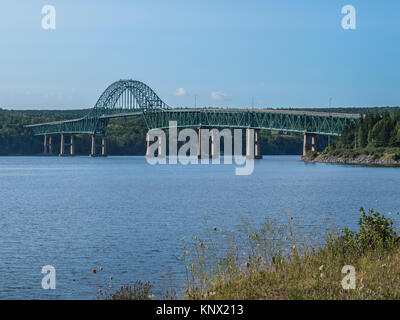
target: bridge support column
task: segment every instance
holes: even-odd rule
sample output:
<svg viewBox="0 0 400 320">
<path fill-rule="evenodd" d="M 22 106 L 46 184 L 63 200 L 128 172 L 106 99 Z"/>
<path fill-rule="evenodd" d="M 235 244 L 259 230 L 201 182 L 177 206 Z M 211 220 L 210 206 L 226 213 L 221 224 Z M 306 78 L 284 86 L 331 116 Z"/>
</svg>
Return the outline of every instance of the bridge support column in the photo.
<svg viewBox="0 0 400 320">
<path fill-rule="evenodd" d="M 107 156 L 106 143 L 106 138 L 104 135 L 102 138 L 102 142 L 101 146 L 102 150 L 102 156 Z"/>
<path fill-rule="evenodd" d="M 213 159 L 217 159 L 216 145 L 215 141 L 216 143 L 216 138 L 214 134 L 212 134 L 211 137 L 211 152 L 210 157 Z"/>
<path fill-rule="evenodd" d="M 149 157 L 150 155 L 150 144 L 149 137 L 149 133 L 147 133 L 146 138 L 146 157 Z"/>
<path fill-rule="evenodd" d="M 74 136 L 72 135 L 70 135 L 70 143 L 67 143 L 66 140 L 66 136 L 65 134 L 61 134 L 60 145 L 60 151 L 59 156 L 64 156 L 68 155 L 65 151 L 65 147 L 69 147 L 69 155 L 71 155 L 71 156 L 75 155 L 75 151 Z"/>
<path fill-rule="evenodd" d="M 103 156 L 107 156 L 106 140 L 106 136 L 96 137 L 96 135 L 92 135 L 91 140 L 91 151 L 90 156 L 92 157 Z M 96 142 L 98 142 L 95 140 L 100 138 L 101 140 L 101 144 L 97 144 Z M 101 149 L 101 154 L 97 153 L 97 152 L 100 147 Z"/>
<path fill-rule="evenodd" d="M 303 136 L 303 156 L 306 156 L 307 150 L 307 133 L 304 133 Z"/>
<path fill-rule="evenodd" d="M 44 148 L 43 150 L 43 154 L 46 155 L 48 154 L 48 148 L 47 139 L 47 135 L 44 135 L 44 139 L 43 148 Z"/>
<path fill-rule="evenodd" d="M 254 158 L 254 141 L 254 136 L 252 136 L 252 129 L 254 132 L 254 129 L 247 128 L 246 131 L 246 158 Z"/>
<path fill-rule="evenodd" d="M 91 157 L 95 157 L 97 156 L 96 151 L 96 139 L 95 135 L 92 135 L 91 140 L 91 151 L 90 155 Z"/>
<path fill-rule="evenodd" d="M 73 156 L 75 155 L 75 142 L 74 135 L 71 135 L 70 140 L 70 155 Z"/>
<path fill-rule="evenodd" d="M 59 156 L 64 156 L 65 154 L 65 138 L 64 134 L 61 134 L 60 147 L 60 151 Z"/>
<path fill-rule="evenodd" d="M 311 137 L 311 151 L 315 152 L 316 150 L 316 137 L 317 136 L 313 135 Z"/>
<path fill-rule="evenodd" d="M 254 141 L 254 148 L 255 159 L 262 159 L 261 148 L 261 144 L 259 134 L 259 130 L 255 130 Z"/>
<path fill-rule="evenodd" d="M 201 158 L 201 127 L 199 127 L 198 130 L 198 139 L 197 154 L 198 158 Z"/>
<path fill-rule="evenodd" d="M 53 149 L 52 140 L 52 136 L 49 136 L 48 141 L 48 151 L 50 155 L 53 154 Z"/>
</svg>

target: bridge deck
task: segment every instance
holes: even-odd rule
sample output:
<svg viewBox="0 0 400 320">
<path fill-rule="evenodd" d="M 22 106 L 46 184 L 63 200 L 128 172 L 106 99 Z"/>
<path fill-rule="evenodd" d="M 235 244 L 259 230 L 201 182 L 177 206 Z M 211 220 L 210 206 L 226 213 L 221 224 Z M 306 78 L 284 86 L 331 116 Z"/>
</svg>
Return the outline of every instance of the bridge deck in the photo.
<svg viewBox="0 0 400 320">
<path fill-rule="evenodd" d="M 312 111 L 292 110 L 270 109 L 255 109 L 257 108 L 250 109 L 228 108 L 176 108 L 167 110 L 164 112 L 204 112 L 208 111 L 223 112 L 252 112 L 263 113 L 286 114 L 316 116 L 358 119 L 362 116 L 359 114 L 337 113 L 320 112 Z M 81 118 L 49 122 L 36 124 L 27 125 L 25 126 L 29 128 L 46 125 L 55 125 L 64 123 L 80 121 L 85 119 L 86 117 Z M 141 115 L 143 112 L 123 112 L 125 113 L 107 114 L 99 116 L 99 118 L 113 118 L 134 116 Z"/>
<path fill-rule="evenodd" d="M 249 109 L 231 108 L 174 108 L 174 109 L 167 110 L 171 112 L 176 111 L 182 112 L 183 111 L 210 111 L 225 112 L 223 111 L 230 112 L 255 112 L 266 113 L 289 114 L 303 115 L 316 116 L 337 117 L 342 118 L 351 118 L 358 119 L 362 116 L 360 114 L 340 113 L 319 112 L 315 111 L 292 110 L 282 109 L 261 109 L 253 108 Z"/>
</svg>

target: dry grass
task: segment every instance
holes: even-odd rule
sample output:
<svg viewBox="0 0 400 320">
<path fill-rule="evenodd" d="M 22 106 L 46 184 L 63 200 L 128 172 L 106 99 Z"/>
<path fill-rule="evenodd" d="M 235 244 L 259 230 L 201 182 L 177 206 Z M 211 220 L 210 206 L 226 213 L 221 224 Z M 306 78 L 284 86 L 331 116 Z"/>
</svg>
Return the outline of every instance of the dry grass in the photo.
<svg viewBox="0 0 400 320">
<path fill-rule="evenodd" d="M 328 236 L 323 247 L 315 248 L 302 241 L 301 246 L 295 238 L 293 223 L 291 219 L 287 228 L 274 228 L 268 221 L 258 230 L 247 228 L 241 236 L 214 228 L 213 232 L 220 235 L 210 237 L 211 240 L 225 235 L 225 245 L 216 246 L 214 239 L 210 244 L 195 238 L 195 245 L 189 250 L 184 246 L 185 258 L 188 268 L 188 274 L 186 284 L 186 299 L 359 299 L 400 299 L 400 247 L 397 242 L 397 234 L 392 230 L 391 220 L 370 211 L 369 215 L 364 213 L 365 220 L 360 220 L 360 231 L 346 236 L 342 234 Z M 341 283 L 346 274 L 342 274 L 342 268 L 346 265 L 354 266 L 356 273 L 356 289 L 344 290 Z"/>
</svg>

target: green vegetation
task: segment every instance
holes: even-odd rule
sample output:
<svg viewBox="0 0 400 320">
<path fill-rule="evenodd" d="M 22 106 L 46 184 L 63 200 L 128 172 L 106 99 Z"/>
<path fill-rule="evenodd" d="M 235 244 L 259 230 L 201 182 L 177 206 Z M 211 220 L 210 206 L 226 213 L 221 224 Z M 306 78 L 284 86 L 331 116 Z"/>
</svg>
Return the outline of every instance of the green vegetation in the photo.
<svg viewBox="0 0 400 320">
<path fill-rule="evenodd" d="M 218 300 L 277 299 L 400 299 L 400 250 L 399 235 L 394 229 L 393 220 L 371 209 L 367 212 L 361 207 L 361 216 L 358 222 L 359 228 L 356 232 L 347 229 L 327 234 L 323 246 L 311 245 L 306 237 L 300 240 L 296 233 L 296 222 L 291 216 L 286 227 L 277 227 L 267 218 L 261 227 L 255 228 L 247 221 L 239 232 L 221 230 L 215 227 L 210 230 L 206 240 L 196 237 L 188 247 L 183 239 L 183 254 L 181 258 L 187 269 L 185 299 L 214 299 Z M 145 299 L 152 297 L 149 285 L 145 286 L 141 283 L 134 288 L 126 286 L 112 294 L 100 294 L 99 298 L 114 299 Z M 345 275 L 344 266 L 353 266 L 355 271 L 355 288 L 345 289 L 342 285 Z M 175 299 L 176 295 L 165 294 L 164 299 Z"/>
<path fill-rule="evenodd" d="M 149 282 L 136 281 L 135 283 L 122 286 L 122 287 L 114 292 L 111 291 L 109 286 L 106 291 L 98 290 L 98 299 L 103 300 L 150 300 L 152 296 L 151 292 L 153 285 Z"/>
<path fill-rule="evenodd" d="M 400 160 L 400 110 L 397 108 L 390 113 L 386 110 L 382 112 L 377 111 L 368 113 L 361 119 L 357 125 L 350 127 L 346 127 L 343 131 L 342 135 L 337 139 L 336 143 L 326 148 L 320 157 L 342 157 L 351 159 L 355 159 L 360 156 L 367 156 L 373 159 L 392 160 L 396 161 Z"/>
<path fill-rule="evenodd" d="M 188 266 L 190 277 L 187 286 L 186 297 L 190 299 L 400 299 L 400 289 L 397 284 L 399 280 L 400 247 L 398 243 L 398 235 L 393 229 L 393 220 L 371 210 L 367 213 L 361 208 L 362 216 L 359 221 L 359 231 L 351 231 L 345 229 L 338 234 L 327 236 L 323 247 L 308 246 L 305 240 L 300 242 L 296 240 L 292 219 L 287 230 L 280 229 L 272 226 L 268 221 L 258 230 L 247 230 L 245 237 L 238 241 L 233 232 L 230 236 L 231 242 L 223 257 L 213 260 L 215 245 L 198 240 L 197 247 L 189 253 Z M 356 289 L 345 290 L 342 286 L 343 275 L 342 268 L 346 265 L 354 266 L 356 273 Z"/>
<path fill-rule="evenodd" d="M 13 111 L 0 109 L 0 155 L 37 155 L 43 153 L 43 137 L 37 137 L 31 136 L 29 130 L 23 127 L 29 124 L 77 118 L 82 117 L 89 112 L 87 109 L 83 110 L 51 111 L 47 110 L 39 111 L 27 110 L 29 111 Z M 111 120 L 107 128 L 107 144 L 108 154 L 113 155 L 145 155 L 146 142 L 145 137 L 147 129 L 142 118 L 138 118 L 120 119 Z M 261 149 L 263 154 L 276 154 L 280 155 L 285 154 L 301 154 L 302 148 L 302 139 L 300 135 L 279 135 L 274 132 L 266 131 L 261 132 Z M 90 137 L 87 135 L 77 135 L 75 140 L 76 146 L 75 150 L 76 154 L 87 155 L 90 153 Z M 59 136 L 54 136 L 53 142 L 55 151 L 59 150 Z"/>
</svg>

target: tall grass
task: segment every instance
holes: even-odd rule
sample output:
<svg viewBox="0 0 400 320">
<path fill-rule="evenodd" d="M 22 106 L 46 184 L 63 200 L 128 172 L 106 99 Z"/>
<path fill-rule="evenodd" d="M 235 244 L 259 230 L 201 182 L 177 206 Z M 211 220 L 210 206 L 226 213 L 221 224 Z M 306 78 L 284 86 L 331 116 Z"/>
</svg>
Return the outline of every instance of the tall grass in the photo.
<svg viewBox="0 0 400 320">
<path fill-rule="evenodd" d="M 247 219 L 239 230 L 223 230 L 216 227 L 211 228 L 204 239 L 195 236 L 189 244 L 182 238 L 182 254 L 180 258 L 186 267 L 185 294 L 179 298 L 174 290 L 167 290 L 162 299 L 174 299 L 178 298 L 191 299 L 363 299 L 400 299 L 400 249 L 399 234 L 395 231 L 393 220 L 371 209 L 367 211 L 361 208 L 361 216 L 358 222 L 359 230 L 353 231 L 346 228 L 340 231 L 327 233 L 324 241 L 320 246 L 310 242 L 306 236 L 300 239 L 296 230 L 296 221 L 290 217 L 286 226 L 278 226 L 266 218 L 261 226 L 256 226 Z M 151 299 L 152 284 L 139 282 L 132 285 L 125 286 L 114 292 L 100 292 L 99 299 Z M 353 266 L 355 270 L 355 289 L 347 289 L 342 286 L 343 279 L 347 274 L 342 274 L 343 266 Z"/>
<path fill-rule="evenodd" d="M 393 230 L 393 220 L 371 210 L 367 212 L 361 207 L 360 229 L 356 232 L 345 229 L 338 233 L 331 233 L 327 235 L 323 246 L 310 245 L 305 239 L 300 241 L 296 238 L 294 220 L 289 218 L 288 225 L 282 228 L 275 226 L 268 220 L 257 229 L 248 225 L 238 234 L 214 228 L 213 232 L 226 241 L 216 242 L 214 235 L 209 242 L 197 238 L 189 251 L 187 244 L 184 248 L 184 260 L 187 266 L 186 293 L 184 298 L 191 299 L 396 299 L 400 298 L 400 250 L 397 233 Z M 345 290 L 341 284 L 344 276 L 341 269 L 346 265 L 353 265 L 356 271 L 356 289 Z"/>
</svg>

